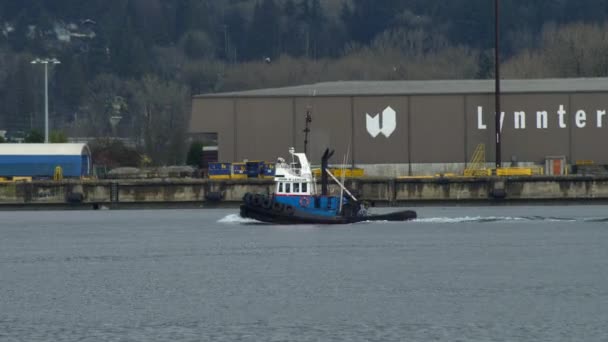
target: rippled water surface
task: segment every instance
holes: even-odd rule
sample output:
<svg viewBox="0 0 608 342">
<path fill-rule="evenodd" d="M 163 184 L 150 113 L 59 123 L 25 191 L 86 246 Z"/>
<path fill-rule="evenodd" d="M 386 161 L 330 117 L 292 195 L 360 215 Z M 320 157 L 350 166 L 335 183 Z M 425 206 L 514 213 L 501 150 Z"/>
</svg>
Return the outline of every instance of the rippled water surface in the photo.
<svg viewBox="0 0 608 342">
<path fill-rule="evenodd" d="M 492 207 L 418 208 L 420 220 L 403 223 L 376 222 L 339 226 L 283 226 L 265 225 L 238 218 L 234 210 L 199 210 L 0 212 L 0 341 L 432 341 L 608 341 L 608 206 L 533 207 Z"/>
</svg>

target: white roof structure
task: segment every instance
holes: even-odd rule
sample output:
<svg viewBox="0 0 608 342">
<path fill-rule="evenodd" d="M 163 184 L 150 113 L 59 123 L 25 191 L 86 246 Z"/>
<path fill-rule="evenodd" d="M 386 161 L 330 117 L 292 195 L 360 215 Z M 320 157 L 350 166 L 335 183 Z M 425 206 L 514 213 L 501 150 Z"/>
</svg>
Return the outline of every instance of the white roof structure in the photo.
<svg viewBox="0 0 608 342">
<path fill-rule="evenodd" d="M 83 143 L 57 143 L 43 144 L 37 143 L 33 144 L 25 143 L 16 144 L 6 143 L 0 143 L 0 156 L 5 155 L 80 155 L 91 155 L 88 145 Z"/>
<path fill-rule="evenodd" d="M 397 95 L 449 95 L 472 94 L 494 94 L 494 80 L 485 79 L 483 80 L 438 80 L 416 81 L 347 81 L 325 82 L 304 85 L 221 93 L 214 93 L 194 96 L 195 98 L 250 97 L 303 97 L 344 96 L 374 96 Z M 548 79 L 509 79 L 501 80 L 501 86 L 503 94 L 536 93 L 554 93 L 575 92 L 579 93 L 598 92 L 608 92 L 608 78 L 574 78 Z"/>
</svg>

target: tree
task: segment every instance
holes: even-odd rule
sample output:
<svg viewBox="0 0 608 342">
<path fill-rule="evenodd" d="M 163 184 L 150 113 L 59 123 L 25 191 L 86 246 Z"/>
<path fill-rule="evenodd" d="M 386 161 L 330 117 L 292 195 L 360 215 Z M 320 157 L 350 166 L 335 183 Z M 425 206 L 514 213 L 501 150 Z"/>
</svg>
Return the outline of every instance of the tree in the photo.
<svg viewBox="0 0 608 342">
<path fill-rule="evenodd" d="M 180 41 L 182 48 L 186 55 L 194 59 L 205 58 L 212 58 L 215 54 L 215 47 L 213 42 L 211 41 L 206 33 L 201 31 L 188 31 Z"/>
<path fill-rule="evenodd" d="M 280 50 L 279 41 L 279 9 L 274 0 L 262 0 L 262 3 L 257 3 L 254 9 L 253 16 L 249 29 L 248 50 L 248 56 L 252 59 L 273 58 L 277 56 Z"/>
<path fill-rule="evenodd" d="M 608 53 L 608 24 L 601 25 L 583 24 L 579 23 L 565 26 L 558 29 L 551 25 L 546 27 L 543 31 L 541 44 L 538 48 L 524 50 L 506 61 L 504 67 L 504 75 L 508 77 L 527 78 L 568 77 L 589 77 L 608 76 L 608 63 L 605 58 Z"/>
<path fill-rule="evenodd" d="M 51 131 L 49 135 L 49 139 L 50 143 L 67 143 L 68 141 L 67 137 L 64 132 L 58 131 Z"/>
<path fill-rule="evenodd" d="M 197 61 L 189 62 L 184 66 L 179 79 L 189 87 L 192 95 L 207 93 L 216 91 L 221 84 L 223 70 L 225 69 L 225 65 L 216 61 L 199 60 L 201 61 Z"/>
<path fill-rule="evenodd" d="M 36 130 L 31 130 L 25 137 L 24 142 L 27 143 L 44 143 L 45 139 L 44 135 L 40 132 Z"/>
<path fill-rule="evenodd" d="M 190 94 L 187 88 L 172 81 L 165 81 L 153 76 L 145 76 L 138 84 L 137 90 L 138 106 L 142 110 L 143 132 L 146 153 L 158 164 L 171 165 L 182 164 L 185 153 L 185 144 L 186 120 L 190 102 Z"/>
<path fill-rule="evenodd" d="M 117 76 L 101 74 L 88 85 L 82 106 L 83 108 L 83 114 L 81 120 L 85 121 L 84 127 L 85 131 L 80 134 L 98 137 L 108 136 L 111 132 L 111 129 L 109 120 L 111 115 L 111 108 L 107 105 L 115 96 L 122 93 L 123 83 Z"/>
<path fill-rule="evenodd" d="M 32 67 L 30 63 L 31 57 L 27 55 L 18 55 L 9 63 L 10 67 L 6 80 L 7 86 L 0 103 L 0 112 L 6 113 L 7 123 L 7 129 L 26 131 L 35 128 L 43 127 L 44 123 L 36 116 L 42 108 L 37 101 L 41 98 L 43 83 L 36 82 L 40 77 L 40 69 Z"/>
<path fill-rule="evenodd" d="M 61 69 L 54 73 L 53 80 L 57 80 L 50 85 L 51 96 L 54 100 L 54 107 L 56 112 L 63 113 L 68 116 L 61 118 L 68 122 L 71 118 L 71 114 L 76 111 L 81 101 L 86 89 L 86 81 L 85 74 L 82 62 L 78 56 L 68 56 L 61 59 Z"/>
<path fill-rule="evenodd" d="M 395 14 L 400 12 L 398 9 L 398 1 L 392 0 L 379 1 L 375 0 L 352 0 L 352 7 L 345 5 L 342 10 L 342 19 L 352 39 L 358 42 L 366 44 L 372 41 L 373 38 L 390 27 L 392 23 Z"/>
<path fill-rule="evenodd" d="M 94 164 L 104 166 L 109 168 L 124 167 L 139 167 L 142 159 L 140 154 L 135 149 L 128 147 L 120 140 L 106 139 L 104 138 L 95 140 L 89 144 Z"/>
<path fill-rule="evenodd" d="M 201 165 L 202 157 L 202 153 L 203 143 L 199 141 L 193 141 L 190 146 L 187 157 L 186 162 L 187 165 L 192 165 L 190 166 L 198 167 Z"/>
<path fill-rule="evenodd" d="M 224 51 L 224 55 L 227 53 L 229 54 L 223 58 L 235 64 L 238 60 L 243 59 L 242 55 L 246 52 L 247 40 L 247 30 L 246 21 L 240 11 L 232 10 L 225 17 L 224 24 L 225 34 L 227 33 L 227 37 L 224 35 L 224 39 L 228 39 L 227 45 L 228 47 L 228 51 Z"/>
</svg>

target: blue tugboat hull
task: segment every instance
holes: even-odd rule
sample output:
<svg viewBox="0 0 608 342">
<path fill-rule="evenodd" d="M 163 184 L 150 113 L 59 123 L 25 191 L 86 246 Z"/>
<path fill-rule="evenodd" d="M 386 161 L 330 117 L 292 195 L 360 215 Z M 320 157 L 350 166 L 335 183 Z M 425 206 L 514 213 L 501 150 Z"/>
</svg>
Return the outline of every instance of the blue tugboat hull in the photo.
<svg viewBox="0 0 608 342">
<path fill-rule="evenodd" d="M 358 216 L 354 215 L 350 216 L 336 215 L 331 216 L 323 215 L 323 216 L 314 214 L 301 209 L 296 208 L 292 211 L 281 211 L 270 208 L 244 203 L 240 208 L 240 215 L 241 217 L 254 219 L 263 222 L 277 224 L 344 224 L 368 221 L 405 221 L 415 219 L 417 216 L 415 211 L 407 210 L 379 215 Z"/>
</svg>

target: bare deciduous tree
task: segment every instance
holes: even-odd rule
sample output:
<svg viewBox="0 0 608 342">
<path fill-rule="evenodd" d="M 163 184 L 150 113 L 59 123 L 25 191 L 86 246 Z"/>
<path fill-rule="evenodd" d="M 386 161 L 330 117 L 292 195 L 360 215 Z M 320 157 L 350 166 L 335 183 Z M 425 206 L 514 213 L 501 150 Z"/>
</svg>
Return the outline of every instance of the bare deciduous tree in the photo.
<svg viewBox="0 0 608 342">
<path fill-rule="evenodd" d="M 137 97 L 142 113 L 141 120 L 146 151 L 156 165 L 173 165 L 182 163 L 185 157 L 186 125 L 189 109 L 190 95 L 188 89 L 180 84 L 170 81 L 164 81 L 154 76 L 145 76 L 140 82 Z"/>
</svg>

